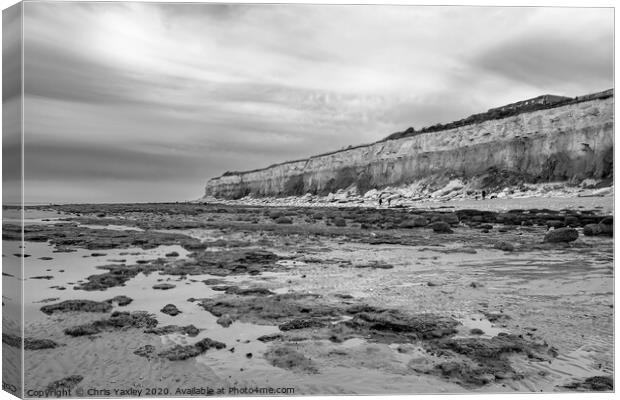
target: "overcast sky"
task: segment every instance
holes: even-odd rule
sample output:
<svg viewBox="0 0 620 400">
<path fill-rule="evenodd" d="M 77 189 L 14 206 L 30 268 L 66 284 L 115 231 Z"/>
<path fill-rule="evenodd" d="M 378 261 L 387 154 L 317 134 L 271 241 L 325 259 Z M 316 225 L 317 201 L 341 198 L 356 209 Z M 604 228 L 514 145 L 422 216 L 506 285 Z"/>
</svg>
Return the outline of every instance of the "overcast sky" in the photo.
<svg viewBox="0 0 620 400">
<path fill-rule="evenodd" d="M 395 131 L 455 120 L 493 107 L 545 93 L 574 96 L 610 88 L 613 84 L 613 11 L 609 9 L 379 6 L 224 5 L 119 3 L 25 3 L 25 67 L 26 201 L 46 202 L 172 201 L 200 198 L 206 180 L 229 170 L 253 169 L 351 145 L 376 141 Z"/>
</svg>

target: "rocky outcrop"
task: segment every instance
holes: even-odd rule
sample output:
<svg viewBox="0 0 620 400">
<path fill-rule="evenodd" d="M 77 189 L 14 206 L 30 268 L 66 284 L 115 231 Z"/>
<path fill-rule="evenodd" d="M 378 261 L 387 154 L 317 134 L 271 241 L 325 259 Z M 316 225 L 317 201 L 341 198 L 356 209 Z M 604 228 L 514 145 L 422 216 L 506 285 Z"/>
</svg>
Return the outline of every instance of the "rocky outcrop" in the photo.
<svg viewBox="0 0 620 400">
<path fill-rule="evenodd" d="M 449 129 L 365 145 L 296 161 L 288 162 L 253 171 L 229 173 L 207 181 L 205 197 L 228 198 L 232 199 L 247 196 L 282 196 L 301 195 L 305 193 L 326 194 L 354 186 L 362 193 L 374 188 L 412 184 L 419 180 L 435 176 L 457 178 L 465 180 L 478 179 L 480 188 L 517 185 L 526 182 L 572 181 L 577 182 L 588 178 L 603 179 L 611 176 L 613 168 L 613 90 L 584 97 L 558 106 L 514 115 L 506 118 L 485 120 Z"/>
</svg>

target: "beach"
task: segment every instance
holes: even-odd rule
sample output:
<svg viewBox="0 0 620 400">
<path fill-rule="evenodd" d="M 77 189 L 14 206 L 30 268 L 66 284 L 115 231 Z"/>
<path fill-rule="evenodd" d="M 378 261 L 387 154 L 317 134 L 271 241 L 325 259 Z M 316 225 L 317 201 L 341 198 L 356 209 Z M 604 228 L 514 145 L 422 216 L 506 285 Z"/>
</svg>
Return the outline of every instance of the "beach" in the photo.
<svg viewBox="0 0 620 400">
<path fill-rule="evenodd" d="M 211 394 L 229 395 L 244 390 L 288 390 L 290 394 L 350 394 L 500 392 L 544 392 L 606 389 L 613 371 L 613 239 L 609 236 L 584 236 L 586 223 L 600 224 L 613 207 L 613 196 L 572 199 L 571 207 L 546 208 L 546 200 L 527 199 L 527 209 L 505 209 L 513 203 L 503 200 L 469 203 L 443 202 L 417 207 L 313 207 L 199 203 L 36 206 L 25 211 L 24 286 L 24 327 L 26 340 L 25 379 L 28 398 L 48 389 L 71 388 L 76 397 L 102 396 L 122 389 L 124 394 L 173 396 Z M 6 261 L 21 257 L 11 213 L 5 209 L 3 252 Z M 576 226 L 580 238 L 569 242 L 545 242 L 549 226 Z M 4 307 L 12 307 L 19 292 L 5 290 Z M 19 270 L 4 278 L 19 283 Z"/>
</svg>

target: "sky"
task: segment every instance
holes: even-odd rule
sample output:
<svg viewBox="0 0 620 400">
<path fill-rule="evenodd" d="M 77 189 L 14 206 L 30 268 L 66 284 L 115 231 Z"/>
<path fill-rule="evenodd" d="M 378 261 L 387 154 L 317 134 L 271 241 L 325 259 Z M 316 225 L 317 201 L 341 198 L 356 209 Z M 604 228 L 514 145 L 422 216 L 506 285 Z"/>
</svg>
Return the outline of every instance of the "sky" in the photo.
<svg viewBox="0 0 620 400">
<path fill-rule="evenodd" d="M 128 202 L 193 200 L 201 197 L 206 180 L 230 170 L 247 170 L 358 144 L 377 141 L 394 132 L 458 119 L 501 105 L 546 93 L 573 96 L 613 88 L 613 10 L 608 8 L 515 8 L 392 6 L 260 5 L 121 3 L 26 3 L 24 11 L 24 54 L 25 186 L 26 202 Z"/>
</svg>

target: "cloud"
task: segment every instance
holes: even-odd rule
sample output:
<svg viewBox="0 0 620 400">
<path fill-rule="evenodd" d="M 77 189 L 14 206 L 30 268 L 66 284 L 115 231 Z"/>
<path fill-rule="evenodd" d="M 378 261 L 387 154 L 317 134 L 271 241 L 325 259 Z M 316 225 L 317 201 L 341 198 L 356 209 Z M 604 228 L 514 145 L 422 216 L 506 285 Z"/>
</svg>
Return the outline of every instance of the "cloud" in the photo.
<svg viewBox="0 0 620 400">
<path fill-rule="evenodd" d="M 175 4 L 147 3 L 33 3 L 25 3 L 25 125 L 30 191 L 37 201 L 54 197 L 55 201 L 132 200 L 153 196 L 151 200 L 196 197 L 207 179 L 228 170 L 251 169 L 357 144 L 375 141 L 409 126 L 421 127 L 460 118 L 506 103 L 545 93 L 577 95 L 611 87 L 613 9 L 366 6 Z M 174 192 L 160 189 L 175 186 Z"/>
<path fill-rule="evenodd" d="M 474 61 L 482 69 L 502 76 L 510 80 L 514 84 L 524 84 L 541 88 L 552 88 L 576 82 L 594 88 L 604 88 L 610 86 L 613 76 L 613 53 L 611 31 L 608 36 L 599 38 L 589 41 L 585 40 L 580 42 L 560 37 L 542 37 L 532 34 L 517 38 L 493 47 L 487 50 Z"/>
</svg>

